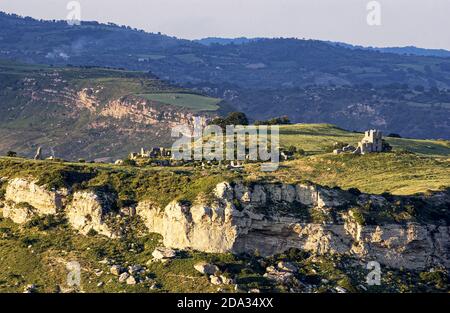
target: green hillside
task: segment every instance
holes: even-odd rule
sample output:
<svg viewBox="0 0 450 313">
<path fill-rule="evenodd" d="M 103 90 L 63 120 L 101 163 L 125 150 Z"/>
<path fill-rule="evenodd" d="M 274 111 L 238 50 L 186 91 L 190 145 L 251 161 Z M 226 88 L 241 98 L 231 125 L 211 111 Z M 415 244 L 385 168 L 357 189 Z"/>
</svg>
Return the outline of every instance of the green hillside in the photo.
<svg viewBox="0 0 450 313">
<path fill-rule="evenodd" d="M 356 146 L 359 141 L 364 137 L 364 133 L 351 132 L 344 130 L 330 124 L 298 124 L 294 125 L 280 125 L 281 146 L 288 146 L 292 145 L 305 151 L 310 154 L 323 153 L 330 149 L 335 142 L 342 142 Z M 446 140 L 425 140 L 387 137 L 386 140 L 392 146 L 394 150 L 405 150 L 416 153 L 420 155 L 450 157 L 450 141 Z"/>
<path fill-rule="evenodd" d="M 156 93 L 152 94 L 144 94 L 138 95 L 152 101 L 156 101 L 161 103 L 168 104 L 190 109 L 194 111 L 215 111 L 219 109 L 218 103 L 222 101 L 221 99 L 207 97 L 199 95 L 182 93 Z"/>
</svg>

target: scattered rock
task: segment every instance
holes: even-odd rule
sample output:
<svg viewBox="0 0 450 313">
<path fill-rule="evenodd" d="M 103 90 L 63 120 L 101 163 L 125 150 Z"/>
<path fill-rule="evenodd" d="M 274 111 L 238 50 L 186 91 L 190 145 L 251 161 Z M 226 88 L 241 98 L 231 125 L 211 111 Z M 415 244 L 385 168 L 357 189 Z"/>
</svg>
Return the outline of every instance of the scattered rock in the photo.
<svg viewBox="0 0 450 313">
<path fill-rule="evenodd" d="M 103 273 L 103 271 L 99 269 L 95 269 L 94 272 L 94 274 L 98 277 L 102 275 Z"/>
<path fill-rule="evenodd" d="M 102 287 L 104 284 L 104 282 L 99 282 L 97 285 L 97 287 Z"/>
<path fill-rule="evenodd" d="M 24 293 L 33 293 L 37 291 L 37 289 L 36 285 L 32 284 L 27 285 L 24 289 Z"/>
<path fill-rule="evenodd" d="M 131 276 L 126 279 L 126 284 L 129 285 L 135 285 L 137 282 L 135 278 L 136 277 Z"/>
<path fill-rule="evenodd" d="M 277 265 L 279 269 L 283 271 L 290 272 L 294 273 L 298 271 L 298 268 L 293 264 L 289 262 L 281 261 L 277 264 Z"/>
<path fill-rule="evenodd" d="M 235 283 L 234 280 L 223 275 L 220 275 L 220 279 L 221 279 L 223 284 L 230 285 Z"/>
<path fill-rule="evenodd" d="M 116 276 L 119 276 L 122 272 L 122 268 L 118 265 L 113 265 L 110 269 L 110 273 Z"/>
<path fill-rule="evenodd" d="M 295 278 L 294 274 L 292 272 L 280 271 L 279 271 L 272 266 L 267 268 L 267 273 L 263 276 L 267 278 L 275 281 L 282 284 L 286 284 L 292 282 Z"/>
<path fill-rule="evenodd" d="M 142 268 L 143 269 L 141 265 L 132 265 L 134 266 L 129 266 L 128 269 L 128 273 L 131 275 L 133 275 L 137 273 L 141 272 Z"/>
<path fill-rule="evenodd" d="M 195 264 L 194 267 L 196 270 L 203 274 L 212 275 L 217 274 L 215 273 L 219 272 L 219 268 L 215 265 L 204 262 L 202 262 Z"/>
<path fill-rule="evenodd" d="M 153 252 L 152 255 L 154 258 L 155 259 L 159 260 L 166 259 L 171 259 L 176 257 L 176 251 L 170 248 L 161 247 L 157 247 Z"/>
<path fill-rule="evenodd" d="M 120 274 L 119 278 L 119 282 L 123 283 L 124 282 L 130 277 L 129 273 L 125 272 L 121 274 Z"/>
<path fill-rule="evenodd" d="M 347 293 L 347 290 L 342 287 L 338 286 L 334 288 L 336 289 L 335 290 L 339 293 Z"/>
<path fill-rule="evenodd" d="M 222 283 L 222 279 L 219 277 L 212 275 L 210 275 L 210 280 L 211 284 L 216 285 L 221 285 Z"/>
<path fill-rule="evenodd" d="M 256 288 L 252 289 L 251 289 L 247 292 L 250 293 L 260 293 L 260 290 Z"/>
</svg>

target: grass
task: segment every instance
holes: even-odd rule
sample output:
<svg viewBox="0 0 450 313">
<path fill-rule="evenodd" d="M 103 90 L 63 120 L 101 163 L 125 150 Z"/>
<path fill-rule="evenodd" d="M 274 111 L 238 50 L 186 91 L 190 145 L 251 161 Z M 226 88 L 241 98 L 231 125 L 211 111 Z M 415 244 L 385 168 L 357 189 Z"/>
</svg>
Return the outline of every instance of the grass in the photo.
<svg viewBox="0 0 450 313">
<path fill-rule="evenodd" d="M 233 173 L 208 172 L 192 168 L 160 168 L 146 167 L 140 168 L 129 166 L 118 166 L 105 164 L 69 163 L 28 160 L 17 158 L 0 158 L 0 177 L 35 177 L 40 185 L 46 185 L 49 189 L 53 188 L 70 187 L 78 189 L 85 189 L 107 187 L 118 194 L 119 200 L 126 202 L 135 202 L 143 200 L 149 200 L 164 207 L 171 201 L 175 199 L 185 201 L 193 202 L 199 193 L 209 195 L 217 184 L 221 182 L 231 180 L 234 175 Z"/>
<path fill-rule="evenodd" d="M 217 292 L 218 287 L 209 283 L 208 277 L 197 272 L 193 267 L 197 262 L 204 261 L 216 264 L 226 276 L 233 277 L 244 291 L 255 287 L 264 292 L 287 292 L 286 287 L 278 285 L 263 277 L 266 266 L 275 265 L 281 260 L 293 262 L 299 269 L 298 279 L 304 283 L 313 286 L 315 292 L 330 292 L 337 284 L 352 292 L 442 292 L 448 290 L 448 278 L 445 270 L 438 269 L 433 272 L 405 271 L 383 268 L 382 286 L 366 286 L 367 290 L 359 287 L 364 284 L 367 271 L 364 265 L 348 257 L 334 256 L 311 256 L 306 252 L 292 249 L 282 254 L 265 259 L 255 256 L 234 256 L 230 254 L 211 254 L 187 250 L 180 253 L 178 257 L 166 263 L 157 262 L 147 263 L 152 258 L 151 254 L 157 246 L 161 246 L 161 236 L 154 234 L 144 234 L 120 240 L 112 240 L 98 235 L 82 236 L 75 233 L 62 221 L 43 232 L 34 226 L 18 226 L 0 215 L 0 293 L 21 293 L 28 284 L 35 284 L 38 292 L 50 293 L 62 291 L 73 291 L 95 293 L 114 293 L 125 292 L 129 293 L 178 292 L 184 293 L 201 292 Z M 110 266 L 99 262 L 105 259 L 110 260 L 112 264 L 127 266 L 138 264 L 146 267 L 145 276 L 150 277 L 150 281 L 131 286 L 118 282 L 118 278 L 109 273 Z M 76 261 L 81 265 L 81 286 L 74 289 L 67 285 L 68 270 L 67 263 Z M 222 292 L 234 292 L 234 285 L 221 285 Z M 154 290 L 150 288 L 153 283 L 157 283 L 158 289 Z M 262 267 L 261 262 L 267 264 Z"/>
<path fill-rule="evenodd" d="M 326 152 L 335 142 L 343 142 L 356 146 L 359 141 L 364 137 L 364 134 L 347 131 L 330 124 L 296 124 L 294 125 L 284 125 L 280 126 L 280 141 L 282 146 L 288 146 L 292 145 L 302 149 L 309 154 L 318 154 Z M 394 150 L 407 150 L 422 155 L 440 157 L 450 157 L 450 142 L 443 140 L 426 140 L 398 138 L 385 137 L 386 141 L 392 146 Z"/>
<path fill-rule="evenodd" d="M 371 154 L 362 156 L 349 154 L 339 155 L 326 154 L 303 157 L 299 159 L 283 163 L 277 172 L 269 173 L 263 173 L 258 171 L 255 165 L 249 165 L 245 168 L 249 178 L 253 179 L 280 180 L 288 182 L 303 181 L 310 181 L 318 184 L 332 187 L 337 186 L 344 189 L 357 188 L 361 191 L 367 193 L 379 194 L 386 192 L 398 195 L 408 195 L 426 192 L 430 190 L 438 190 L 450 186 L 450 159 L 428 157 L 412 154 L 394 153 Z"/>
<path fill-rule="evenodd" d="M 218 104 L 223 100 L 219 99 L 192 94 L 180 93 L 151 93 L 149 94 L 140 94 L 139 96 L 143 97 L 149 100 L 190 109 L 196 111 L 215 111 L 219 109 Z"/>
</svg>

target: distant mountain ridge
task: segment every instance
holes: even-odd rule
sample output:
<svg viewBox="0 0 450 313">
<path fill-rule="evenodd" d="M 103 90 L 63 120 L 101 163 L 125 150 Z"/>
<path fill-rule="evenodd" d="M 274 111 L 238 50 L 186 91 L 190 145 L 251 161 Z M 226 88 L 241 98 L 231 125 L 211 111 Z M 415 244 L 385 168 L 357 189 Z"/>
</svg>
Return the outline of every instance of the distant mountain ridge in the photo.
<svg viewBox="0 0 450 313">
<path fill-rule="evenodd" d="M 330 44 L 338 46 L 345 47 L 351 49 L 356 49 L 376 51 L 387 53 L 391 53 L 403 55 L 429 56 L 434 57 L 450 58 L 450 51 L 443 49 L 435 49 L 421 48 L 413 46 L 397 47 L 366 47 L 358 45 L 353 45 L 340 42 L 329 42 Z"/>
<path fill-rule="evenodd" d="M 323 41 L 335 46 L 346 47 L 344 48 L 367 50 L 404 55 L 431 56 L 450 58 L 450 50 L 440 49 L 421 48 L 413 46 L 395 47 L 369 47 L 358 45 L 354 45 L 341 42 Z M 233 38 L 209 37 L 205 38 L 199 39 L 192 41 L 208 46 L 213 44 L 226 45 L 232 44 L 237 45 L 244 44 L 269 38 L 258 37 L 254 38 L 241 37 Z"/>
<path fill-rule="evenodd" d="M 237 109 L 245 113 L 252 119 L 265 119 L 277 116 L 288 115 L 292 122 L 329 122 L 347 129 L 362 130 L 375 127 L 387 133 L 396 132 L 404 136 L 424 138 L 450 138 L 450 62 L 448 58 L 399 54 L 345 47 L 316 40 L 282 39 L 235 40 L 233 45 L 213 38 L 202 43 L 151 33 L 113 24 L 102 24 L 95 22 L 84 22 L 79 26 L 70 26 L 64 21 L 42 21 L 0 13 L 0 57 L 9 58 L 31 63 L 56 65 L 99 66 L 151 72 L 162 79 L 186 88 L 194 88 L 200 92 L 218 98 L 225 99 Z"/>
</svg>

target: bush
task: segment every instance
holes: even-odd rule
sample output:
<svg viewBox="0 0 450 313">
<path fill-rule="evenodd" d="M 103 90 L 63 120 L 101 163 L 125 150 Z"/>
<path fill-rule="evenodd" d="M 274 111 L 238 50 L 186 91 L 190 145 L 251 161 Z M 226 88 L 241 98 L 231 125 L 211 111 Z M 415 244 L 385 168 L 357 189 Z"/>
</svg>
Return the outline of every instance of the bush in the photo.
<svg viewBox="0 0 450 313">
<path fill-rule="evenodd" d="M 362 212 L 357 208 L 352 208 L 354 209 L 351 209 L 352 216 L 356 222 L 357 223 L 362 226 L 366 225 L 366 221 L 364 216 Z"/>
<path fill-rule="evenodd" d="M 137 164 L 135 160 L 127 159 L 123 161 L 123 165 L 128 166 L 137 166 Z"/>
<path fill-rule="evenodd" d="M 47 215 L 43 216 L 38 216 L 34 217 L 24 225 L 27 228 L 36 228 L 40 231 L 45 231 L 51 229 L 53 229 L 65 223 L 65 219 L 62 217 L 54 215 Z"/>
<path fill-rule="evenodd" d="M 438 269 L 436 270 L 425 272 L 420 272 L 419 276 L 422 282 L 428 285 L 432 285 L 434 287 L 438 289 L 446 289 L 448 284 L 448 274 L 443 270 Z"/>
<path fill-rule="evenodd" d="M 7 157 L 17 157 L 17 153 L 13 151 L 8 151 L 6 154 Z"/>
</svg>

